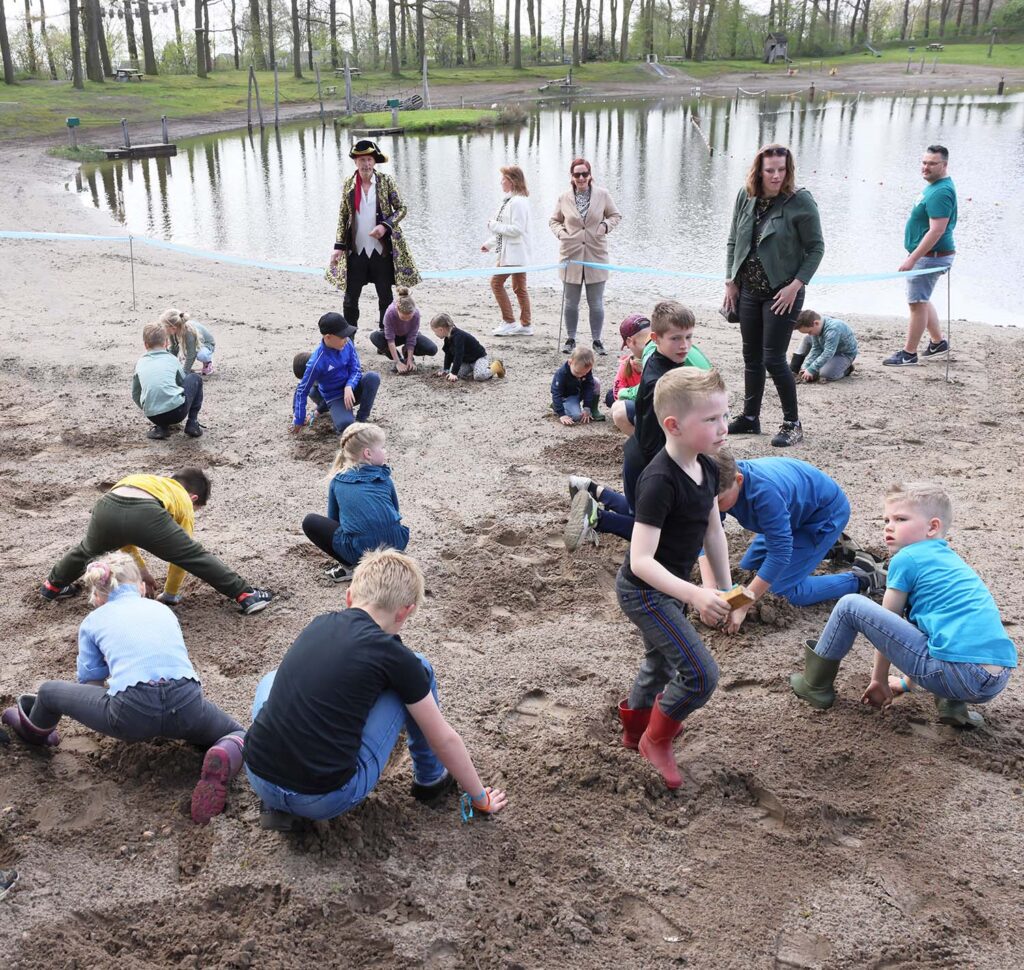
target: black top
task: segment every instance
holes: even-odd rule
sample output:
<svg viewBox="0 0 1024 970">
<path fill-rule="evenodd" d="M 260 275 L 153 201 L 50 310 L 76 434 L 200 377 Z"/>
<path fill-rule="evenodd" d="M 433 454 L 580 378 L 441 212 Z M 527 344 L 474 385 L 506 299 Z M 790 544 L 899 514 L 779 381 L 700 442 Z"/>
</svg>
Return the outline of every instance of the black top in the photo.
<svg viewBox="0 0 1024 970">
<path fill-rule="evenodd" d="M 274 784 L 302 794 L 322 794 L 342 788 L 354 775 L 364 727 L 371 708 L 384 691 L 392 688 L 406 706 L 424 699 L 430 691 L 429 677 L 419 658 L 395 635 L 385 634 L 366 612 L 355 608 L 318 616 L 303 629 L 282 660 L 269 695 L 245 738 L 244 762 L 255 774 Z"/>
<path fill-rule="evenodd" d="M 626 448 L 630 450 L 630 461 L 639 468 L 645 468 L 665 445 L 665 436 L 653 407 L 655 385 L 663 374 L 682 365 L 678 364 L 656 350 L 648 358 L 643 369 L 635 400 L 634 432 L 632 437 L 627 441 Z"/>
<path fill-rule="evenodd" d="M 697 456 L 704 476 L 699 485 L 662 449 L 640 475 L 636 489 L 635 522 L 662 529 L 654 559 L 675 576 L 688 581 L 703 544 L 718 487 L 719 478 L 717 465 L 703 454 Z M 630 567 L 630 558 L 628 550 L 622 569 L 623 577 L 638 588 L 653 588 L 633 573 Z"/>
<path fill-rule="evenodd" d="M 594 380 L 593 369 L 581 378 L 576 377 L 571 370 L 570 362 L 568 360 L 558 368 L 552 380 L 551 388 L 553 411 L 558 416 L 565 415 L 564 404 L 565 398 L 576 396 L 580 397 L 583 408 L 590 409 L 598 403 L 598 387 Z"/>
<path fill-rule="evenodd" d="M 453 326 L 449 335 L 443 341 L 444 360 L 443 365 L 444 371 L 458 375 L 460 368 L 465 364 L 473 364 L 478 360 L 486 356 L 486 350 L 474 336 Z"/>
</svg>

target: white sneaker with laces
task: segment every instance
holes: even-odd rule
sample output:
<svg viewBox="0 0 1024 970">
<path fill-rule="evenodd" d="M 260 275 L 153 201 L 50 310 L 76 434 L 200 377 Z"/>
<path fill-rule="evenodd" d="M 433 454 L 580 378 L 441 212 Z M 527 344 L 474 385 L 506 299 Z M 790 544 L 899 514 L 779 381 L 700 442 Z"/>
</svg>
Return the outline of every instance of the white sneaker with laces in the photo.
<svg viewBox="0 0 1024 970">
<path fill-rule="evenodd" d="M 519 332 L 521 328 L 519 324 L 514 322 L 504 322 L 491 333 L 495 336 L 503 336 L 515 334 Z"/>
<path fill-rule="evenodd" d="M 532 326 L 517 325 L 510 335 L 525 336 L 533 335 L 534 332 Z"/>
<path fill-rule="evenodd" d="M 583 491 L 589 492 L 589 487 L 593 481 L 587 477 L 575 475 L 570 475 L 568 478 L 568 484 L 570 499 L 573 499 L 578 492 Z"/>
</svg>

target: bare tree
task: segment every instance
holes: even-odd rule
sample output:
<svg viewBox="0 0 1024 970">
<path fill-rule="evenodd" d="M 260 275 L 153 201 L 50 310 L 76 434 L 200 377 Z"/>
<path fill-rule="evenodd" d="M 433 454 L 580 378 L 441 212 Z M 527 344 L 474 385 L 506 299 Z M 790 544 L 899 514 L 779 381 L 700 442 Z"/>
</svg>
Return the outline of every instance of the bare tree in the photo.
<svg viewBox="0 0 1024 970">
<path fill-rule="evenodd" d="M 354 6 L 354 0 L 349 0 L 350 20 L 350 35 L 352 55 L 355 61 L 358 62 L 358 43 L 355 23 Z"/>
<path fill-rule="evenodd" d="M 301 48 L 301 38 L 298 9 L 298 0 L 291 0 L 291 22 L 292 44 L 293 76 L 298 79 L 302 79 Z"/>
<path fill-rule="evenodd" d="M 240 70 L 240 55 L 238 38 L 237 7 L 236 0 L 231 0 L 231 30 L 233 46 L 233 62 L 236 70 Z"/>
<path fill-rule="evenodd" d="M 521 0 L 515 0 L 515 15 L 513 45 L 513 68 L 519 70 L 523 69 L 521 42 Z"/>
<path fill-rule="evenodd" d="M 374 70 L 379 69 L 380 59 L 379 33 L 377 13 L 377 0 L 369 0 L 371 14 L 370 25 L 370 38 L 372 65 Z"/>
<path fill-rule="evenodd" d="M 426 49 L 425 38 L 424 0 L 416 0 L 416 40 L 417 62 L 421 68 Z M 492 28 L 493 26 L 493 0 L 492 1 Z"/>
<path fill-rule="evenodd" d="M 573 67 L 580 67 L 580 29 L 582 17 L 583 4 L 583 0 L 575 0 L 573 37 L 572 50 L 572 63 Z"/>
<path fill-rule="evenodd" d="M 267 31 L 268 67 L 272 70 L 276 65 L 276 49 L 275 34 L 272 5 L 272 0 L 267 0 Z"/>
<path fill-rule="evenodd" d="M 143 45 L 144 72 L 148 75 L 158 75 L 158 69 L 153 41 L 152 27 L 150 17 L 149 0 L 139 0 L 139 14 Z"/>
<path fill-rule="evenodd" d="M 706 50 L 714 15 L 717 0 L 708 0 L 706 12 L 703 12 L 703 21 L 700 26 L 699 30 L 695 56 L 698 61 L 704 61 L 706 54 Z"/>
<path fill-rule="evenodd" d="M 198 78 L 207 78 L 206 52 L 204 37 L 203 8 L 203 0 L 194 0 L 195 35 L 196 57 L 196 73 Z"/>
<path fill-rule="evenodd" d="M 99 47 L 99 10 L 97 0 L 84 0 L 81 9 L 86 40 L 86 74 L 89 80 L 100 83 L 104 82 L 104 77 L 100 60 Z"/>
<path fill-rule="evenodd" d="M 587 0 L 583 12 L 583 18 L 581 42 L 581 61 L 586 62 L 589 58 L 589 39 L 591 16 L 591 0 Z"/>
<path fill-rule="evenodd" d="M 631 10 L 633 0 L 622 0 L 622 13 L 621 38 L 619 52 L 619 60 L 624 63 L 628 60 L 629 17 Z"/>
<path fill-rule="evenodd" d="M 40 0 L 40 33 L 47 60 L 48 69 L 52 80 L 57 80 L 57 75 L 56 66 L 51 45 L 49 39 L 47 29 L 45 6 L 44 0 Z"/>
<path fill-rule="evenodd" d="M 38 67 L 37 63 L 33 29 L 32 25 L 31 0 L 24 0 L 27 49 L 27 63 L 28 73 L 33 75 L 37 73 Z"/>
<path fill-rule="evenodd" d="M 307 66 L 310 72 L 314 72 L 314 62 L 312 40 L 312 23 L 313 19 L 312 0 L 306 0 L 306 38 L 307 60 Z"/>
<path fill-rule="evenodd" d="M 176 3 L 172 5 L 175 29 L 175 37 L 179 48 L 183 50 L 183 39 L 181 29 L 180 18 L 177 5 Z"/>
<path fill-rule="evenodd" d="M 133 66 L 139 68 L 139 62 L 138 49 L 134 26 L 134 19 L 132 11 L 132 0 L 124 0 L 123 4 L 127 47 L 129 59 Z"/>
<path fill-rule="evenodd" d="M 534 8 L 534 0 L 527 0 L 527 11 L 530 30 L 531 45 L 534 49 L 534 61 L 539 61 L 539 52 L 536 47 L 536 41 L 537 31 Z"/>
<path fill-rule="evenodd" d="M 252 55 L 253 67 L 258 70 L 266 70 L 267 62 L 264 49 L 262 29 L 260 21 L 260 11 L 259 0 L 250 0 L 250 32 L 252 43 Z"/>
<path fill-rule="evenodd" d="M 6 15 L 1 1 L 0 4 L 0 57 L 2 57 L 4 82 L 12 86 L 15 82 L 15 72 L 6 22 Z M 79 70 L 79 79 L 75 86 L 82 88 Z M 73 29 L 73 33 L 77 34 L 77 26 Z M 75 15 L 71 16 L 72 21 L 76 20 Z"/>
<path fill-rule="evenodd" d="M 399 55 L 397 43 L 397 19 L 396 0 L 388 0 L 389 35 L 390 55 L 390 68 L 392 77 L 400 77 L 400 72 Z"/>
</svg>

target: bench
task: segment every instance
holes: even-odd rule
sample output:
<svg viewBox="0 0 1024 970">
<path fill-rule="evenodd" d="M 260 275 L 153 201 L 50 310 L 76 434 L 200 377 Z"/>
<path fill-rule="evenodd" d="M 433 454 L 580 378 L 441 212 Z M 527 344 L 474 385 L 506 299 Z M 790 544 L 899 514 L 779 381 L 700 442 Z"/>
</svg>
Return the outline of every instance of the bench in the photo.
<svg viewBox="0 0 1024 970">
<path fill-rule="evenodd" d="M 349 73 L 351 77 L 357 77 L 361 76 L 361 70 L 357 68 L 350 68 Z M 337 68 L 334 72 L 335 76 L 341 78 L 345 76 L 345 68 Z"/>
<path fill-rule="evenodd" d="M 114 77 L 115 81 L 124 81 L 129 82 L 133 80 L 144 81 L 144 74 L 134 67 L 117 67 L 114 73 Z"/>
<path fill-rule="evenodd" d="M 940 43 L 934 42 L 927 45 L 926 50 L 930 52 L 939 52 L 944 51 L 944 45 Z"/>
</svg>

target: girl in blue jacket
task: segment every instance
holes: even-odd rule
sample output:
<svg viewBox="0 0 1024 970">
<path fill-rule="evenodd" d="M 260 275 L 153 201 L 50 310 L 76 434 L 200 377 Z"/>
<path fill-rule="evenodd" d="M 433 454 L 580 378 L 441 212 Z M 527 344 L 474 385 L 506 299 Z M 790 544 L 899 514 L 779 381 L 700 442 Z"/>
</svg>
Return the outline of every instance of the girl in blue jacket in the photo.
<svg viewBox="0 0 1024 970">
<path fill-rule="evenodd" d="M 348 426 L 340 437 L 340 447 L 331 470 L 327 515 L 308 514 L 301 525 L 307 538 L 338 563 L 324 571 L 335 582 L 349 582 L 355 566 L 364 552 L 381 547 L 389 547 L 401 551 L 407 547 L 410 530 L 402 524 L 397 495 L 391 476 L 383 430 L 376 425 L 358 422 Z"/>
</svg>

